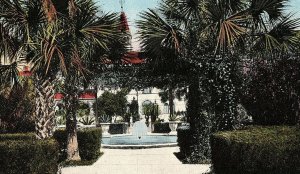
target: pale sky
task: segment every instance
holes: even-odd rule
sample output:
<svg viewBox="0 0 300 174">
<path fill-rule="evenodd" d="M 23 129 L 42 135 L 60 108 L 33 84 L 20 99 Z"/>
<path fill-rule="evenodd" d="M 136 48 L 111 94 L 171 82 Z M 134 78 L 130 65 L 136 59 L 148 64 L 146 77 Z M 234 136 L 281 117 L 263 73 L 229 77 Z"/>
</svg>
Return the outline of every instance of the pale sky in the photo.
<svg viewBox="0 0 300 174">
<path fill-rule="evenodd" d="M 134 51 L 139 49 L 139 45 L 135 38 L 136 36 L 136 28 L 134 23 L 138 18 L 139 20 L 138 14 L 143 11 L 147 10 L 149 8 L 155 8 L 161 0 L 125 0 L 124 9 L 124 11 L 126 14 L 129 22 L 131 34 L 132 34 L 134 38 L 132 43 Z M 121 10 L 120 0 L 96 0 L 98 4 L 104 12 L 120 12 Z M 297 15 L 296 16 L 300 18 L 300 0 L 290 0 L 288 4 L 289 5 L 287 8 L 287 12 L 295 13 Z"/>
</svg>

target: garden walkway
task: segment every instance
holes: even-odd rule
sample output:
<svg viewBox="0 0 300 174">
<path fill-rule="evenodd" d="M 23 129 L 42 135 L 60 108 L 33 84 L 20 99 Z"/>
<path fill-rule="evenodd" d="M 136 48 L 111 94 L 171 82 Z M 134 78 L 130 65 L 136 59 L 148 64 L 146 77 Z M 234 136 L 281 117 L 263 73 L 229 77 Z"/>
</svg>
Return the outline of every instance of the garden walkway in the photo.
<svg viewBox="0 0 300 174">
<path fill-rule="evenodd" d="M 179 147 L 168 147 L 166 148 L 144 149 L 131 150 L 113 149 L 103 149 L 104 154 L 102 156 L 98 161 L 91 166 L 87 166 L 69 167 L 62 169 L 62 174 L 200 174 L 204 173 L 209 172 L 210 165 L 191 165 L 183 164 L 177 159 L 173 153 L 179 151 Z"/>
</svg>

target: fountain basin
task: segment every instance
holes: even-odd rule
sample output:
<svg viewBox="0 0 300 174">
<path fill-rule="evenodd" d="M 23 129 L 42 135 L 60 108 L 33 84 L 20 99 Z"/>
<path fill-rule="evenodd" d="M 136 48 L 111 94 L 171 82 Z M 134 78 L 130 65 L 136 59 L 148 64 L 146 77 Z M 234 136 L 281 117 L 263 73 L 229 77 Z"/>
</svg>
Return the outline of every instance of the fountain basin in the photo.
<svg viewBox="0 0 300 174">
<path fill-rule="evenodd" d="M 117 149 L 134 149 L 151 148 L 168 147 L 172 147 L 177 146 L 177 136 L 175 135 L 145 135 L 138 137 L 140 136 L 132 135 L 122 135 L 120 136 L 103 137 L 102 140 L 102 147 L 104 148 Z"/>
</svg>

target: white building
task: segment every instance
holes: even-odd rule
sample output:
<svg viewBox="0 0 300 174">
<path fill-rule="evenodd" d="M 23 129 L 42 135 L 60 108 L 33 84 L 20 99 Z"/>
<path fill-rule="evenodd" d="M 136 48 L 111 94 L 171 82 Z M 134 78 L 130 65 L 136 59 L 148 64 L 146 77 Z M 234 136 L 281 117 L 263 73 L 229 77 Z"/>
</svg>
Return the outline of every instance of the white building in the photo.
<svg viewBox="0 0 300 174">
<path fill-rule="evenodd" d="M 145 88 L 147 89 L 139 90 L 140 91 L 135 90 L 131 90 L 127 96 L 126 95 L 128 103 L 131 103 L 132 100 L 137 100 L 138 102 L 139 108 L 139 112 L 140 116 L 144 117 L 143 109 L 143 105 L 146 104 L 151 103 L 155 103 L 158 105 L 160 112 L 159 118 L 168 121 L 170 112 L 169 102 L 163 103 L 162 104 L 161 98 L 158 93 L 162 92 L 162 90 L 155 88 Z M 174 111 L 177 112 L 185 112 L 186 110 L 186 102 L 183 98 L 182 100 L 174 99 Z M 106 88 L 103 89 L 98 91 L 97 96 L 99 97 L 106 91 L 113 92 L 113 93 L 117 91 L 118 90 L 110 90 Z"/>
</svg>

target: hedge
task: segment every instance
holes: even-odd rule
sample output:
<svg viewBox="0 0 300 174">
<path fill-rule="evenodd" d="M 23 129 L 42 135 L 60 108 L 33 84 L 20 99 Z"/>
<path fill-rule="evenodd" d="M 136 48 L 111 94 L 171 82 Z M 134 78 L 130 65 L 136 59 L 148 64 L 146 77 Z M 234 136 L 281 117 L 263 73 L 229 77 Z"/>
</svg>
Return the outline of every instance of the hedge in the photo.
<svg viewBox="0 0 300 174">
<path fill-rule="evenodd" d="M 113 134 L 124 134 L 122 133 L 126 132 L 127 126 L 125 123 L 112 123 L 114 124 L 110 124 L 109 127 L 108 133 Z"/>
<path fill-rule="evenodd" d="M 183 125 L 178 127 L 177 130 L 177 139 L 178 145 L 180 149 L 180 153 L 181 151 L 182 155 L 183 155 L 187 156 L 185 155 L 189 154 L 190 149 L 191 145 L 191 138 L 190 127 L 191 126 L 183 124 L 185 125 Z"/>
<path fill-rule="evenodd" d="M 100 154 L 102 132 L 101 128 L 91 128 L 87 129 L 84 129 L 77 131 L 78 144 L 79 148 L 79 153 L 82 160 L 92 160 L 97 158 Z M 67 156 L 67 150 L 66 152 L 67 146 L 67 133 L 65 130 L 59 129 L 61 130 L 56 130 L 54 134 L 54 138 L 58 141 L 60 148 L 60 161 L 62 161 L 66 160 Z"/>
<path fill-rule="evenodd" d="M 244 130 L 233 131 L 229 132 L 220 132 L 215 134 L 211 137 L 212 157 L 212 161 L 214 169 L 217 174 L 237 173 L 250 174 L 279 174 L 293 174 L 300 173 L 300 128 L 298 127 L 279 126 L 267 127 L 256 127 L 249 127 Z"/>
<path fill-rule="evenodd" d="M 21 137 L 27 137 L 26 135 L 22 135 L 19 138 L 16 134 L 10 137 L 15 137 L 17 140 L 0 140 L 0 165 L 1 167 L 0 174 L 56 174 L 58 170 L 58 157 L 59 151 L 57 142 L 54 140 L 21 140 Z"/>
<path fill-rule="evenodd" d="M 159 123 L 155 123 L 153 124 L 154 128 L 153 133 L 170 133 L 171 131 L 170 126 L 169 128 L 169 123 L 163 123 L 157 122 Z"/>
<path fill-rule="evenodd" d="M 0 134 L 0 143 L 1 141 L 10 140 L 34 140 L 36 139 L 36 135 L 33 133 L 17 133 L 15 134 Z"/>
</svg>

